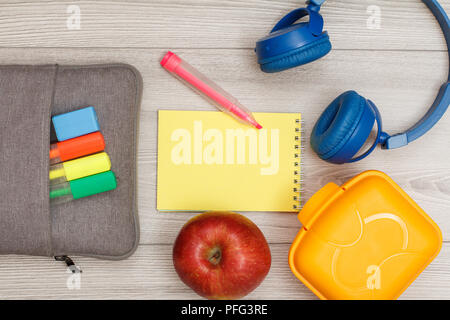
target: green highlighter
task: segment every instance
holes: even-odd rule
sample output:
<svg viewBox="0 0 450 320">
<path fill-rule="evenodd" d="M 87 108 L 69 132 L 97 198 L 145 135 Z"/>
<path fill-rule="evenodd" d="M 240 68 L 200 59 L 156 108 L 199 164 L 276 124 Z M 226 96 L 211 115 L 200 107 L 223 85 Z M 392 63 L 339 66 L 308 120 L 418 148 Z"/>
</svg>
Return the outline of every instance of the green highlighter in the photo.
<svg viewBox="0 0 450 320">
<path fill-rule="evenodd" d="M 74 200 L 87 197 L 116 189 L 117 185 L 115 174 L 111 171 L 105 172 L 78 179 L 55 185 L 50 186 L 50 201 L 51 205 L 65 203 Z"/>
</svg>

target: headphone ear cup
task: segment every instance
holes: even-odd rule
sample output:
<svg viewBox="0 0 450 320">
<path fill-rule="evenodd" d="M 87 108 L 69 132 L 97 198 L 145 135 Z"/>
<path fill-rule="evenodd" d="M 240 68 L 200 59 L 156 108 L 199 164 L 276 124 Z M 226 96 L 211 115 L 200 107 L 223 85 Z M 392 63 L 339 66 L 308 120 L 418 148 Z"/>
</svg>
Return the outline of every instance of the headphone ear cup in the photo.
<svg viewBox="0 0 450 320">
<path fill-rule="evenodd" d="M 320 158 L 330 162 L 339 164 L 351 161 L 354 155 L 361 149 L 368 138 L 375 122 L 375 118 L 368 104 L 367 100 L 354 91 L 349 91 L 344 93 L 334 100 L 326 109 L 320 117 L 312 131 L 311 138 L 311 146 Z M 360 123 L 362 118 L 367 116 L 369 111 L 369 122 Z M 340 153 L 341 150 L 348 149 L 348 143 L 352 143 L 350 148 L 351 152 Z M 353 136 L 354 132 L 358 129 L 358 137 Z M 365 126 L 363 128 L 357 126 Z"/>
<path fill-rule="evenodd" d="M 332 45 L 327 34 L 326 36 L 313 42 L 280 55 L 272 57 L 263 63 L 261 63 L 261 70 L 267 73 L 273 73 L 282 71 L 299 66 L 312 62 L 321 58 L 328 54 L 332 50 Z"/>
</svg>

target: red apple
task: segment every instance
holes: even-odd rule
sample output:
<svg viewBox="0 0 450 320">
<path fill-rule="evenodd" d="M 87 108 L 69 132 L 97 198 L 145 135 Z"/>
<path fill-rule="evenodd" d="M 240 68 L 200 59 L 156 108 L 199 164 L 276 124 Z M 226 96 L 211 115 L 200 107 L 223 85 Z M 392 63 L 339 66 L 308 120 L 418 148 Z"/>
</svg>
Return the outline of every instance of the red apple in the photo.
<svg viewBox="0 0 450 320">
<path fill-rule="evenodd" d="M 209 299 L 237 299 L 245 296 L 257 288 L 267 275 L 271 265 L 271 253 L 267 242 L 263 234 L 255 224 L 244 216 L 235 213 L 217 212 L 210 212 L 193 217 L 180 231 L 173 248 L 173 260 L 176 271 L 183 282 L 198 294 Z"/>
</svg>

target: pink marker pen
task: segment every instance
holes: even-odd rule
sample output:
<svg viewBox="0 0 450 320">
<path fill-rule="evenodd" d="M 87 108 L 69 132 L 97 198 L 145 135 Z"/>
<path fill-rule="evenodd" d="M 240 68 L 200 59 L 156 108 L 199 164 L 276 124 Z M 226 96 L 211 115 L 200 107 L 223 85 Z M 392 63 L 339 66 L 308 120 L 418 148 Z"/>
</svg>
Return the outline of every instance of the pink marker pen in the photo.
<svg viewBox="0 0 450 320">
<path fill-rule="evenodd" d="M 227 113 L 237 119 L 258 129 L 263 128 L 255 119 L 249 111 L 238 102 L 239 101 L 229 94 L 190 65 L 175 54 L 169 51 L 164 57 L 161 62 L 161 65 L 172 74 L 185 82 L 198 92 L 207 98 L 222 111 Z"/>
</svg>

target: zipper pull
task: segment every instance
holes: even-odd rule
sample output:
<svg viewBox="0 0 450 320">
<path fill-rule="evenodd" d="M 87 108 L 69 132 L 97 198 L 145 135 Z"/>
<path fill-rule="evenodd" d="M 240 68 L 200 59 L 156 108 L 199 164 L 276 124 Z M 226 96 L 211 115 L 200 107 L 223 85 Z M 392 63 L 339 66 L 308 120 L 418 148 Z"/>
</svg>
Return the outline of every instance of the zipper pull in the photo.
<svg viewBox="0 0 450 320">
<path fill-rule="evenodd" d="M 67 266 L 72 273 L 82 273 L 82 272 L 81 268 L 76 265 L 75 264 L 71 258 L 65 255 L 61 256 L 56 256 L 54 257 L 56 261 L 58 261 L 65 262 Z"/>
</svg>

